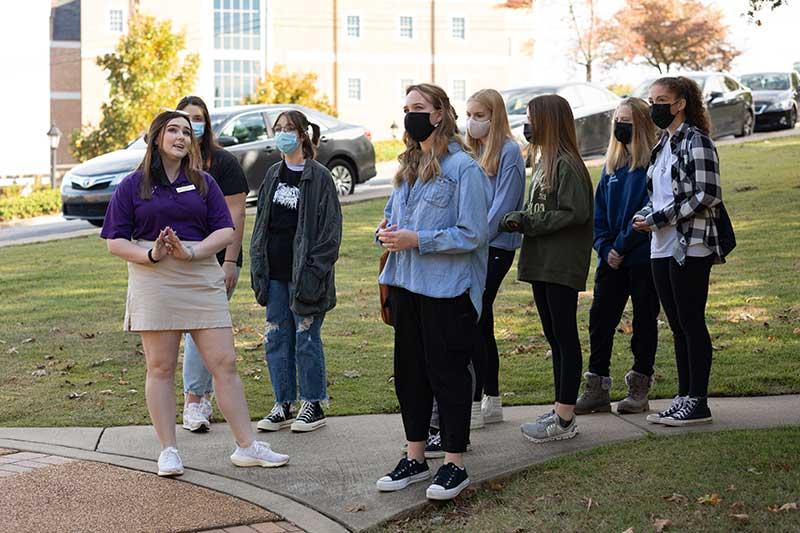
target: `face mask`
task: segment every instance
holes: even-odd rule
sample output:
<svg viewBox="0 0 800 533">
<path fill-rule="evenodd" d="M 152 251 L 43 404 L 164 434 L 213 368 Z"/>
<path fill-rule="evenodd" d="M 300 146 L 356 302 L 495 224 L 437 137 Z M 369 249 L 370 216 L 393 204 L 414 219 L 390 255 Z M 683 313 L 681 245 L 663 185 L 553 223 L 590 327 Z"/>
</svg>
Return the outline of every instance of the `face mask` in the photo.
<svg viewBox="0 0 800 533">
<path fill-rule="evenodd" d="M 286 154 L 292 153 L 299 147 L 298 135 L 294 132 L 280 132 L 275 137 L 277 149 Z"/>
<path fill-rule="evenodd" d="M 199 139 L 203 137 L 205 129 L 205 122 L 191 122 L 191 125 L 194 136 Z"/>
<path fill-rule="evenodd" d="M 526 122 L 524 125 L 523 130 L 523 134 L 528 143 L 533 143 L 533 132 L 531 124 Z"/>
<path fill-rule="evenodd" d="M 632 123 L 616 122 L 614 128 L 614 135 L 617 141 L 621 143 L 626 145 L 630 143 L 632 139 L 633 129 Z"/>
<path fill-rule="evenodd" d="M 404 123 L 405 129 L 406 131 L 412 139 L 418 142 L 422 142 L 429 138 L 430 136 L 436 128 L 430 121 L 431 113 L 423 112 L 410 112 L 405 114 Z"/>
<path fill-rule="evenodd" d="M 651 117 L 656 126 L 661 129 L 665 129 L 674 122 L 675 116 L 671 111 L 671 106 L 675 103 L 669 104 L 667 103 L 651 104 Z"/>
<path fill-rule="evenodd" d="M 466 122 L 467 130 L 470 136 L 476 139 L 480 139 L 486 136 L 489 132 L 491 124 L 490 120 L 481 121 L 472 118 L 468 118 Z"/>
</svg>

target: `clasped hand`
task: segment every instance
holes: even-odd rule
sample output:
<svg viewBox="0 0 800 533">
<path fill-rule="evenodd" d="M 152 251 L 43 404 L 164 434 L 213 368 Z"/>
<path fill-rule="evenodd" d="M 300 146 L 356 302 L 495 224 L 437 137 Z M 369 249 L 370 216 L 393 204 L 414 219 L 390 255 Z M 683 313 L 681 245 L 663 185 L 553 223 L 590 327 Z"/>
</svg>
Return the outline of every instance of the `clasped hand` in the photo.
<svg viewBox="0 0 800 533">
<path fill-rule="evenodd" d="M 187 261 L 194 258 L 194 252 L 192 248 L 183 244 L 175 232 L 171 227 L 167 226 L 160 233 L 154 244 L 151 254 L 154 260 L 158 261 L 167 255 L 171 255 L 177 259 Z"/>
<path fill-rule="evenodd" d="M 404 229 L 398 229 L 396 225 L 389 225 L 388 220 L 384 219 L 376 230 L 376 237 L 383 247 L 392 252 L 396 252 L 419 247 L 419 241 L 417 232 Z"/>
</svg>

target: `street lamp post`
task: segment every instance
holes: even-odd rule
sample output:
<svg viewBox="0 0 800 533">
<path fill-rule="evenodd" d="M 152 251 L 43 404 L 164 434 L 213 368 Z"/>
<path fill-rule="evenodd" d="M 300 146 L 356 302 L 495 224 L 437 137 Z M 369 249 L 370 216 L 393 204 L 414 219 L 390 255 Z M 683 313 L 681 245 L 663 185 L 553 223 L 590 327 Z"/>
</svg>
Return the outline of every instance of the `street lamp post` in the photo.
<svg viewBox="0 0 800 533">
<path fill-rule="evenodd" d="M 56 156 L 56 151 L 59 145 L 61 136 L 61 132 L 53 122 L 47 133 L 50 143 L 51 154 L 50 161 L 50 180 L 51 188 L 55 188 L 55 178 Z"/>
</svg>

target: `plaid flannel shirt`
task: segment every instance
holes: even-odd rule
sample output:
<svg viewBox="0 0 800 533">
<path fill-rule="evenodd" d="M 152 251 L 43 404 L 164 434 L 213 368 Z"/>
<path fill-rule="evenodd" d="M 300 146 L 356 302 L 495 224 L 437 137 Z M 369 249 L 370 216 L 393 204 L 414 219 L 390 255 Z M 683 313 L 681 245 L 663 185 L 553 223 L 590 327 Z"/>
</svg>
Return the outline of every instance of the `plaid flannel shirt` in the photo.
<svg viewBox="0 0 800 533">
<path fill-rule="evenodd" d="M 684 122 L 670 138 L 665 132 L 652 152 L 650 165 L 647 172 L 647 190 L 652 200 L 636 215 L 645 217 L 648 225 L 654 230 L 670 225 L 676 225 L 679 235 L 679 246 L 672 256 L 682 265 L 689 246 L 703 243 L 716 254 L 715 263 L 723 262 L 721 249 L 718 240 L 717 220 L 719 216 L 719 206 L 722 200 L 718 154 L 715 145 L 708 136 L 698 129 Z M 673 203 L 660 210 L 654 211 L 652 203 L 654 164 L 660 151 L 665 148 L 668 142 L 673 155 L 671 170 L 673 195 L 674 199 Z"/>
</svg>

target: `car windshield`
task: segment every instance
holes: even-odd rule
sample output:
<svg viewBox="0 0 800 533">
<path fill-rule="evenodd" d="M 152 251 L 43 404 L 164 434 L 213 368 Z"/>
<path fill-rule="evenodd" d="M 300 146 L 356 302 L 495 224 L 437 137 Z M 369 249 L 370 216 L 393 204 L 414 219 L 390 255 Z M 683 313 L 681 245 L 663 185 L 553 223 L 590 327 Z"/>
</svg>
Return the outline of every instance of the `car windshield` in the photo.
<svg viewBox="0 0 800 533">
<path fill-rule="evenodd" d="M 656 81 L 656 79 L 652 79 L 644 82 L 636 88 L 632 94 L 636 97 L 646 100 L 648 99 L 650 86 Z M 706 78 L 702 76 L 687 75 L 686 77 L 696 82 L 702 91 L 704 87 Z"/>
<path fill-rule="evenodd" d="M 211 114 L 210 116 L 212 131 L 217 132 L 220 126 L 225 120 L 229 115 L 217 114 Z"/>
<path fill-rule="evenodd" d="M 531 88 L 504 92 L 502 95 L 506 103 L 506 107 L 508 115 L 527 115 L 527 107 L 530 100 L 536 96 L 543 94 L 551 94 L 556 92 L 555 88 Z"/>
<path fill-rule="evenodd" d="M 788 90 L 790 87 L 790 79 L 788 74 L 774 73 L 776 74 L 754 74 L 742 76 L 741 82 L 752 90 Z"/>
</svg>

